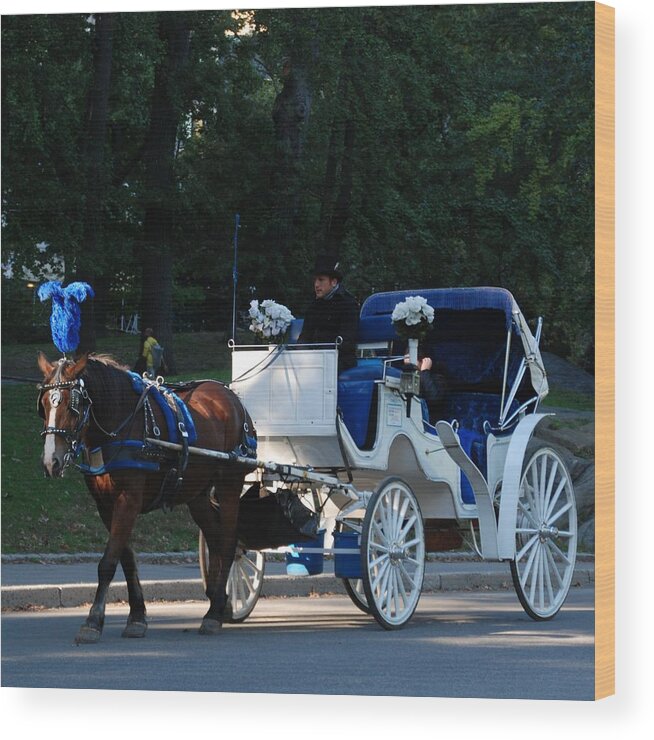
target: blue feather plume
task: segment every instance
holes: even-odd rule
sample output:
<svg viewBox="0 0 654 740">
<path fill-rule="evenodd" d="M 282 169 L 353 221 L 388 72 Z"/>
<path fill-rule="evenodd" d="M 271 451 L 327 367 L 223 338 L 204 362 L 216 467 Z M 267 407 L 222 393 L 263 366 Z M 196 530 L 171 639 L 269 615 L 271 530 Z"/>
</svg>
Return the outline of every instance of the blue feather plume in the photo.
<svg viewBox="0 0 654 740">
<path fill-rule="evenodd" d="M 39 286 L 38 295 L 41 301 L 52 299 L 52 308 L 50 320 L 51 331 L 54 344 L 62 353 L 73 352 L 78 348 L 80 339 L 81 313 L 80 303 L 88 297 L 94 297 L 94 292 L 89 284 L 81 282 L 73 282 L 64 289 L 61 281 L 51 281 Z"/>
</svg>

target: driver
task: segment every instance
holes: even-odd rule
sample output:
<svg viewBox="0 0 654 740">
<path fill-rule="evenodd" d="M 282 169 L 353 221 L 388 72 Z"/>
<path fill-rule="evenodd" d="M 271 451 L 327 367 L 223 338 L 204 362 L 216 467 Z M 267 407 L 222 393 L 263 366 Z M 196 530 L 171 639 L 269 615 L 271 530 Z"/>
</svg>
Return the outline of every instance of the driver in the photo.
<svg viewBox="0 0 654 740">
<path fill-rule="evenodd" d="M 313 285 L 315 298 L 307 308 L 301 334 L 298 340 L 299 344 L 324 343 L 333 344 L 339 336 L 343 339 L 339 349 L 338 371 L 340 372 L 356 365 L 356 347 L 358 327 L 359 307 L 357 301 L 341 284 L 343 276 L 339 268 L 339 263 L 335 257 L 328 255 L 321 255 L 317 257 L 313 273 Z"/>
</svg>

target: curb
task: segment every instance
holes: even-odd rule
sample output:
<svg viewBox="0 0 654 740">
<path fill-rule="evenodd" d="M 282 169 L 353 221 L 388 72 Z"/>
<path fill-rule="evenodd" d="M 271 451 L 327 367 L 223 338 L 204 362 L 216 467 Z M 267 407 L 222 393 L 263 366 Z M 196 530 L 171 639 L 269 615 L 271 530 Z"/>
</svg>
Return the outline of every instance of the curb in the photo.
<svg viewBox="0 0 654 740">
<path fill-rule="evenodd" d="M 72 608 L 92 603 L 96 589 L 96 583 L 83 584 L 11 586 L 2 587 L 2 611 L 41 609 Z M 342 581 L 334 576 L 322 574 L 308 577 L 293 577 L 281 575 L 265 576 L 261 598 L 283 598 L 346 594 Z M 513 589 L 511 577 L 507 569 L 507 573 L 457 572 L 425 575 L 422 591 L 429 593 L 451 591 L 493 591 Z M 142 581 L 142 585 L 146 601 L 206 601 L 202 579 L 175 580 Z M 594 568 L 582 567 L 575 569 L 573 587 L 591 586 L 595 581 Z M 127 590 L 125 584 L 117 583 L 110 586 L 107 603 L 127 602 Z"/>
</svg>

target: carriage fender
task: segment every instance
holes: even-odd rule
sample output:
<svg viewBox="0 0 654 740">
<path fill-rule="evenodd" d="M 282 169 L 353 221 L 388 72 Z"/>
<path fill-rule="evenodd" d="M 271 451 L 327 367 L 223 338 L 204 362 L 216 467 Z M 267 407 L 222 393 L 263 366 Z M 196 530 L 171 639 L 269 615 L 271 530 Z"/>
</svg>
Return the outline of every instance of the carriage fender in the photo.
<svg viewBox="0 0 654 740">
<path fill-rule="evenodd" d="M 515 533 L 520 484 L 527 446 L 533 435 L 536 427 L 543 419 L 554 414 L 544 413 L 527 415 L 519 422 L 511 437 L 503 470 L 498 527 L 498 555 L 501 560 L 512 560 L 515 555 Z"/>
</svg>

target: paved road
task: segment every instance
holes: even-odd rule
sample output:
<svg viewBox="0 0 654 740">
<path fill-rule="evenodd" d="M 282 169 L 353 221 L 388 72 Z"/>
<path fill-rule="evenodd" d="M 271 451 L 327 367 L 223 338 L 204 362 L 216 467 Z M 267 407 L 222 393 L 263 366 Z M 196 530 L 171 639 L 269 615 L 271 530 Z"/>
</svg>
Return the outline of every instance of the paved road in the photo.
<svg viewBox="0 0 654 740">
<path fill-rule="evenodd" d="M 357 611 L 346 596 L 262 599 L 244 625 L 227 625 L 217 638 L 200 637 L 196 630 L 207 605 L 197 602 L 156 604 L 149 607 L 151 627 L 144 640 L 126 640 L 119 638 L 126 615 L 125 605 L 109 605 L 103 640 L 96 646 L 73 646 L 73 638 L 87 611 L 83 608 L 4 613 L 2 619 L 2 686 L 29 687 L 298 693 L 462 697 L 498 697 L 589 700 L 593 698 L 594 625 L 592 588 L 573 588 L 563 611 L 553 621 L 536 623 L 525 616 L 513 592 L 484 592 L 423 594 L 417 612 L 404 630 L 385 632 L 369 617 Z"/>
</svg>

